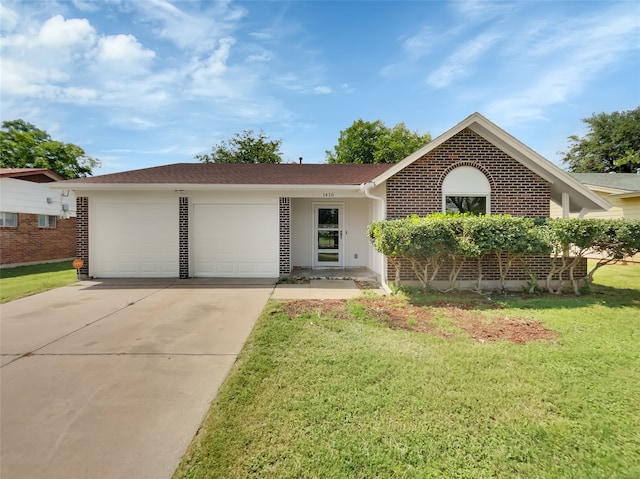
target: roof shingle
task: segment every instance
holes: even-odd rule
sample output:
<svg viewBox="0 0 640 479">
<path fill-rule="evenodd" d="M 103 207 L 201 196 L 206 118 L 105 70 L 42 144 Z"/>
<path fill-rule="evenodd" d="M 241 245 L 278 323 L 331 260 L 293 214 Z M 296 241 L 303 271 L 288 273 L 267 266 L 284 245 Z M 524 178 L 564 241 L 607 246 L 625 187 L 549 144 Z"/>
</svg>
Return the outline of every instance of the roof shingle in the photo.
<svg viewBox="0 0 640 479">
<path fill-rule="evenodd" d="M 199 184 L 275 185 L 359 185 L 370 181 L 393 165 L 387 164 L 236 164 L 213 163 L 180 163 L 169 165 L 76 179 L 69 182 L 84 184 Z"/>
<path fill-rule="evenodd" d="M 626 190 L 630 192 L 640 192 L 640 174 L 628 173 L 571 173 L 571 175 L 579 181 L 584 184 L 622 190 Z"/>
</svg>

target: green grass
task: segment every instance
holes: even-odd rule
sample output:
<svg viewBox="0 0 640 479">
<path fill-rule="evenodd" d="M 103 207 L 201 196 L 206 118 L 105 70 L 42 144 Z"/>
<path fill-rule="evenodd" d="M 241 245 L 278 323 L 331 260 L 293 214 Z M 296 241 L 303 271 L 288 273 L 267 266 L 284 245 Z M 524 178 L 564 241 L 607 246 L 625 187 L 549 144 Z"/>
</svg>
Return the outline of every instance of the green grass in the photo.
<svg viewBox="0 0 640 479">
<path fill-rule="evenodd" d="M 415 294 L 393 300 L 425 306 L 432 302 L 466 305 L 478 302 L 473 312 L 489 319 L 499 316 L 540 321 L 560 335 L 555 342 L 537 341 L 521 344 L 502 341 L 479 343 L 462 334 L 448 338 L 394 329 L 371 317 L 357 300 L 347 304 L 348 319 L 310 314 L 289 318 L 280 302 L 269 302 L 175 474 L 176 478 L 441 478 L 640 478 L 640 266 L 610 266 L 598 272 L 591 296 L 495 297 Z M 441 308 L 436 320 L 444 323 L 447 309 Z"/>
<path fill-rule="evenodd" d="M 70 261 L 60 262 L 0 269 L 0 303 L 4 303 L 27 296 L 59 287 L 71 284 L 77 281 L 77 274 Z"/>
</svg>

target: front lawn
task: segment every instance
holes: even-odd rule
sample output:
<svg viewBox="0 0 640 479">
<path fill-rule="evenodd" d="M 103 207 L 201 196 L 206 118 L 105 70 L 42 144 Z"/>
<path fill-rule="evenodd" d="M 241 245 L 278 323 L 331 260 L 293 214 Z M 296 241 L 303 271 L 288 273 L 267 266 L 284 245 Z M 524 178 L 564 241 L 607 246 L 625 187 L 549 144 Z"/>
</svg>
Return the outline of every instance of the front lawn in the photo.
<svg viewBox="0 0 640 479">
<path fill-rule="evenodd" d="M 71 261 L 67 260 L 62 262 L 49 263 L 11 268 L 0 269 L 0 303 L 3 303 L 27 296 L 73 283 L 77 281 L 77 272 L 73 267 Z"/>
<path fill-rule="evenodd" d="M 452 295 L 415 293 L 384 299 L 365 299 L 342 302 L 269 303 L 174 476 L 178 478 L 392 478 L 640 478 L 640 266 L 621 266 L 600 269 L 591 295 L 578 297 Z"/>
</svg>

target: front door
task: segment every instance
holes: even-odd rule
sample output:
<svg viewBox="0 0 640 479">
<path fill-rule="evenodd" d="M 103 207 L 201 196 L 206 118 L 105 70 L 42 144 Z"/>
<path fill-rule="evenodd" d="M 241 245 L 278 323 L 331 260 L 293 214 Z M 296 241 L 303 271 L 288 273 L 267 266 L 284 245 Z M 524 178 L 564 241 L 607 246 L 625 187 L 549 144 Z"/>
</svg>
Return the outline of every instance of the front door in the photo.
<svg viewBox="0 0 640 479">
<path fill-rule="evenodd" d="M 314 212 L 315 235 L 314 244 L 314 267 L 329 267 L 342 266 L 342 256 L 343 244 L 342 237 L 343 233 L 342 228 L 342 205 L 324 204 L 322 205 L 315 205 Z"/>
</svg>

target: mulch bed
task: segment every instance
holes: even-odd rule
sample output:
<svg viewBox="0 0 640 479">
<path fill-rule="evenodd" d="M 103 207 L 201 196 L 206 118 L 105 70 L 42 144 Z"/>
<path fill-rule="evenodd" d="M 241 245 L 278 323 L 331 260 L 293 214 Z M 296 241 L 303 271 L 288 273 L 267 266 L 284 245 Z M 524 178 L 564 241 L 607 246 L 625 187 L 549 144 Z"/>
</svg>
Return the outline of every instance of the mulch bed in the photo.
<svg viewBox="0 0 640 479">
<path fill-rule="evenodd" d="M 543 323 L 528 319 L 485 314 L 470 303 L 452 304 L 443 302 L 433 303 L 425 307 L 415 306 L 396 298 L 362 298 L 357 300 L 365 307 L 369 315 L 386 324 L 393 329 L 401 329 L 418 333 L 429 334 L 445 338 L 453 338 L 465 333 L 475 341 L 480 342 L 507 341 L 522 344 L 531 341 L 540 340 L 554 342 L 557 338 L 557 333 L 546 328 Z M 283 303 L 284 310 L 291 318 L 310 314 L 320 317 L 328 317 L 334 320 L 352 320 L 345 306 L 348 300 L 297 300 Z M 502 309 L 499 305 L 491 304 L 492 309 Z M 447 323 L 447 328 L 443 330 L 443 323 Z M 483 309 L 487 309 L 487 305 L 483 304 Z"/>
</svg>

